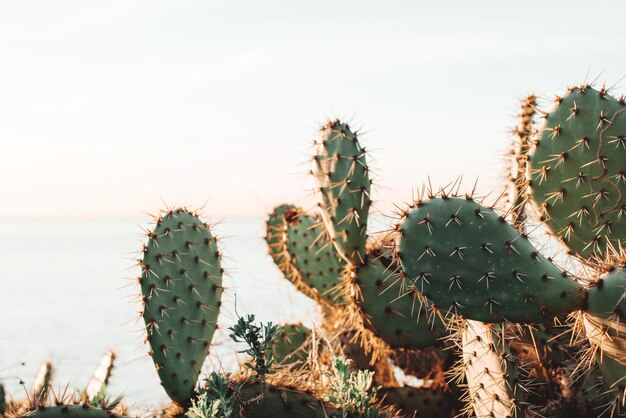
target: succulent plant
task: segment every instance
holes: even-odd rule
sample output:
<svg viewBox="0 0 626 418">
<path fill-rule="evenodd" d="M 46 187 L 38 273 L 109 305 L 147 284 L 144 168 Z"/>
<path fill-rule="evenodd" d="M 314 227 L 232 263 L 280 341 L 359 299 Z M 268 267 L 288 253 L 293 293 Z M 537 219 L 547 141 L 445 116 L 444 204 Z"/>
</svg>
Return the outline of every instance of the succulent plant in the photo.
<svg viewBox="0 0 626 418">
<path fill-rule="evenodd" d="M 360 146 L 357 134 L 351 130 L 348 125 L 336 120 L 328 123 L 321 128 L 321 137 L 316 143 L 316 154 L 313 159 L 313 172 L 318 184 L 318 190 L 322 201 L 318 203 L 322 209 L 322 214 L 331 238 L 336 248 L 345 260 L 355 265 L 364 261 L 367 236 L 367 223 L 371 201 L 369 172 L 364 149 Z"/>
<path fill-rule="evenodd" d="M 604 256 L 609 244 L 617 248 L 626 241 L 626 197 L 623 192 L 626 181 L 626 104 L 625 98 L 614 99 L 603 86 L 599 91 L 586 84 L 579 87 L 572 87 L 565 96 L 557 98 L 554 110 L 544 113 L 545 123 L 529 155 L 530 187 L 532 199 L 540 209 L 544 224 L 575 254 L 584 260 L 593 255 Z"/>
<path fill-rule="evenodd" d="M 344 303 L 339 289 L 341 271 L 343 270 L 345 263 L 331 243 L 320 219 L 306 214 L 300 209 L 288 210 L 283 213 L 283 235 L 282 239 L 283 249 L 282 259 L 284 264 L 280 269 L 286 271 L 286 277 L 295 285 L 297 289 L 324 305 L 336 306 Z"/>
<path fill-rule="evenodd" d="M 404 215 L 398 226 L 398 257 L 407 276 L 416 281 L 419 289 L 440 311 L 456 313 L 466 318 L 486 322 L 498 322 L 504 320 L 522 323 L 537 321 L 583 308 L 584 300 L 581 296 L 581 286 L 539 252 L 530 242 L 528 237 L 509 225 L 502 216 L 489 207 L 482 206 L 469 196 L 463 198 L 451 197 L 444 192 L 438 196 L 416 201 Z"/>
<path fill-rule="evenodd" d="M 169 210 L 157 217 L 155 230 L 148 232 L 148 241 L 143 252 L 143 258 L 140 263 L 142 270 L 140 281 L 143 305 L 143 315 L 151 354 L 164 389 L 172 400 L 179 403 L 187 403 L 193 395 L 201 368 L 208 354 L 211 341 L 217 326 L 217 320 L 220 309 L 222 290 L 222 279 L 221 254 L 209 225 L 201 221 L 197 215 L 183 208 Z"/>
</svg>

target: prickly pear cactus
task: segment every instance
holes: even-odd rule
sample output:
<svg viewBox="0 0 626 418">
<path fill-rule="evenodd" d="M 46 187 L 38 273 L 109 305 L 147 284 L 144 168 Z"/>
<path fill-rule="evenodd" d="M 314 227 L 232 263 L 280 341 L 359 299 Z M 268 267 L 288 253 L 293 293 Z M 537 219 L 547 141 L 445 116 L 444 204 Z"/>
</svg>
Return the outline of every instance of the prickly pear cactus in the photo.
<svg viewBox="0 0 626 418">
<path fill-rule="evenodd" d="M 362 263 L 365 257 L 368 214 L 371 202 L 369 173 L 364 150 L 359 143 L 357 136 L 348 125 L 336 120 L 328 123 L 321 128 L 321 138 L 316 143 L 316 154 L 313 160 L 313 173 L 317 181 L 323 212 L 324 221 L 336 248 L 344 259 L 354 265 Z"/>
<path fill-rule="evenodd" d="M 285 324 L 280 326 L 280 332 L 279 337 L 272 342 L 271 351 L 275 362 L 280 365 L 285 365 L 297 362 L 301 362 L 306 360 L 308 356 L 308 347 L 304 344 L 308 341 L 311 334 L 311 330 L 300 323 L 295 324 Z"/>
<path fill-rule="evenodd" d="M 618 100 L 610 96 L 604 87 L 598 91 L 587 85 L 571 88 L 564 97 L 558 97 L 554 109 L 545 115 L 545 122 L 530 158 L 530 172 L 532 197 L 542 212 L 542 219 L 552 232 L 575 254 L 584 260 L 593 255 L 604 256 L 609 243 L 617 248 L 626 242 L 626 196 L 624 192 L 626 180 L 626 103 L 623 98 Z"/>
<path fill-rule="evenodd" d="M 521 384 L 514 360 L 509 352 L 506 342 L 501 337 L 501 329 L 498 325 L 486 324 L 477 321 L 467 320 L 462 333 L 462 344 L 463 362 L 461 366 L 464 370 L 468 388 L 469 403 L 468 408 L 474 412 L 477 417 L 511 417 L 523 416 L 523 397 L 524 389 Z"/>
<path fill-rule="evenodd" d="M 365 327 L 370 330 L 371 334 L 365 336 L 365 345 L 376 345 L 376 339 L 379 339 L 392 348 L 413 349 L 433 346 L 441 336 L 445 334 L 445 327 L 438 316 L 430 317 L 421 304 L 417 292 L 406 279 L 395 274 L 393 270 L 385 266 L 380 259 L 373 259 L 357 267 L 354 273 L 356 289 L 353 293 L 358 294 L 355 307 L 358 308 L 358 314 Z"/>
<path fill-rule="evenodd" d="M 42 406 L 25 413 L 7 415 L 7 418 L 24 418 L 28 417 L 59 418 L 125 418 L 124 416 L 116 414 L 108 410 L 94 407 L 84 404 L 78 404 L 74 405 L 59 405 L 43 407 Z"/>
<path fill-rule="evenodd" d="M 269 253 L 275 264 L 286 277 L 290 273 L 286 262 L 283 258 L 284 252 L 283 238 L 284 228 L 283 226 L 284 222 L 283 214 L 287 211 L 299 211 L 294 205 L 286 204 L 282 204 L 275 207 L 272 212 L 268 215 L 266 222 L 266 231 L 265 240 L 268 247 Z"/>
<path fill-rule="evenodd" d="M 1 416 L 4 412 L 6 408 L 6 395 L 4 387 L 1 383 L 0 385 L 0 414 Z"/>
<path fill-rule="evenodd" d="M 606 391 L 614 393 L 623 409 L 626 402 L 624 397 L 626 385 L 625 379 L 626 373 L 626 325 L 624 320 L 626 311 L 626 269 L 621 266 L 612 269 L 601 278 L 589 291 L 588 308 L 583 315 L 584 327 L 591 346 L 589 353 L 595 360 L 604 379 Z"/>
<path fill-rule="evenodd" d="M 415 203 L 405 214 L 396 229 L 398 233 L 398 255 L 401 264 L 409 278 L 414 279 L 418 288 L 440 310 L 457 314 L 466 318 L 487 322 L 498 322 L 502 320 L 524 323 L 536 321 L 582 308 L 584 300 L 581 296 L 581 286 L 538 252 L 525 235 L 521 235 L 491 208 L 482 206 L 470 198 L 459 198 L 444 195 Z"/>
<path fill-rule="evenodd" d="M 284 221 L 283 245 L 284 251 L 282 258 L 288 265 L 284 268 L 287 272 L 286 277 L 301 291 L 319 302 L 334 306 L 343 302 L 339 287 L 341 283 L 340 276 L 345 264 L 331 243 L 320 219 L 306 214 L 299 210 L 288 210 L 283 213 Z"/>
<path fill-rule="evenodd" d="M 208 225 L 202 222 L 197 215 L 184 209 L 174 209 L 158 217 L 154 231 L 150 232 L 141 263 L 142 271 L 140 283 L 143 296 L 143 313 L 151 355 L 164 388 L 170 398 L 175 402 L 184 403 L 192 397 L 199 373 L 207 355 L 212 338 L 216 329 L 222 291 L 222 277 L 221 258 L 216 239 L 212 234 Z"/>
<path fill-rule="evenodd" d="M 312 394 L 298 389 L 286 386 L 271 385 L 262 402 L 260 405 L 252 405 L 245 411 L 247 416 L 255 418 L 289 418 L 293 417 L 312 418 L 326 418 L 330 416 L 335 412 L 334 408 L 326 405 Z M 254 394 L 259 392 L 259 386 L 256 384 L 245 386 L 242 392 L 244 398 L 252 398 Z"/>
<path fill-rule="evenodd" d="M 452 418 L 454 409 L 450 394 L 442 389 L 420 388 L 406 386 L 404 387 L 382 388 L 377 394 L 384 405 L 392 406 L 399 410 L 400 416 L 408 418 L 424 417 L 433 418 Z"/>
</svg>

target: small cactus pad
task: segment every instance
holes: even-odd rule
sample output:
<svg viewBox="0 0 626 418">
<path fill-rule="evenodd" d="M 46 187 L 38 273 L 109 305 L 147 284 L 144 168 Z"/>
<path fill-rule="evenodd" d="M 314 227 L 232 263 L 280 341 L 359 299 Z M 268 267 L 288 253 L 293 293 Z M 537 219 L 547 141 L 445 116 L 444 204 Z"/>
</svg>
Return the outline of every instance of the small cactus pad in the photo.
<svg viewBox="0 0 626 418">
<path fill-rule="evenodd" d="M 596 361 L 604 378 L 605 385 L 612 390 L 618 389 L 621 394 L 626 386 L 624 379 L 626 373 L 626 269 L 622 267 L 616 267 L 603 276 L 595 285 L 589 289 L 588 309 L 583 316 L 586 334 L 595 353 Z"/>
<path fill-rule="evenodd" d="M 343 302 L 339 292 L 340 276 L 345 264 L 344 260 L 340 258 L 336 250 L 331 243 L 320 219 L 308 215 L 300 211 L 287 210 L 283 215 L 285 219 L 283 239 L 286 254 L 283 258 L 289 263 L 287 277 L 299 290 L 318 301 L 324 302 L 332 305 Z"/>
<path fill-rule="evenodd" d="M 6 408 L 6 395 L 4 387 L 1 383 L 0 385 L 0 414 L 1 416 L 4 412 Z"/>
<path fill-rule="evenodd" d="M 280 326 L 280 335 L 272 342 L 271 351 L 274 359 L 277 364 L 284 365 L 306 360 L 308 355 L 305 344 L 308 340 L 311 334 L 311 330 L 300 323 L 296 324 L 285 324 Z"/>
<path fill-rule="evenodd" d="M 283 215 L 285 211 L 298 211 L 298 208 L 289 204 L 282 204 L 275 207 L 266 220 L 266 231 L 265 240 L 267 244 L 270 256 L 271 256 L 275 264 L 285 276 L 289 273 L 288 272 L 285 267 L 285 263 L 283 259 L 283 255 L 284 251 L 283 246 L 283 224 L 284 220 Z"/>
<path fill-rule="evenodd" d="M 111 411 L 105 409 L 93 407 L 86 404 L 75 404 L 71 405 L 58 405 L 46 407 L 39 407 L 25 413 L 13 414 L 7 415 L 8 418 L 24 418 L 28 417 L 59 418 L 125 418 L 124 416 L 112 413 Z"/>
<path fill-rule="evenodd" d="M 587 86 L 571 88 L 568 94 L 557 100 L 556 107 L 546 115 L 546 119 L 530 161 L 531 191 L 533 199 L 542 210 L 543 218 L 551 231 L 574 253 L 585 259 L 592 254 L 604 256 L 608 242 L 615 247 L 626 242 L 626 141 L 626 103 L 610 96 L 604 88 L 599 91 Z"/>
<path fill-rule="evenodd" d="M 529 95 L 521 102 L 521 111 L 517 118 L 519 122 L 513 131 L 515 138 L 510 154 L 510 159 L 512 160 L 511 169 L 509 176 L 511 199 L 509 206 L 512 208 L 510 217 L 512 225 L 519 229 L 523 228 L 526 218 L 526 204 L 528 200 L 528 186 L 526 176 L 528 164 L 528 156 L 531 146 L 531 139 L 536 130 L 534 126 L 534 118 L 536 111 L 536 95 Z"/>
<path fill-rule="evenodd" d="M 425 201 L 416 202 L 404 216 L 397 228 L 399 235 L 399 259 L 408 277 L 415 280 L 416 285 L 438 309 L 458 314 L 466 318 L 487 322 L 497 322 L 503 319 L 513 322 L 530 322 L 580 309 L 584 300 L 580 297 L 581 287 L 535 249 L 526 236 L 519 233 L 491 208 L 482 206 L 470 198 L 434 197 Z"/>
<path fill-rule="evenodd" d="M 183 403 L 192 397 L 199 373 L 209 350 L 209 346 L 216 329 L 222 291 L 222 267 L 216 238 L 212 236 L 209 227 L 195 215 L 183 209 L 170 210 L 158 219 L 155 230 L 148 235 L 149 239 L 145 249 L 142 264 L 141 287 L 144 305 L 143 315 L 147 331 L 147 338 L 151 348 L 151 354 L 163 386 L 167 393 L 174 402 Z"/>
<path fill-rule="evenodd" d="M 116 352 L 110 350 L 104 354 L 85 390 L 87 397 L 92 402 L 102 391 L 107 386 L 112 373 L 116 357 Z"/>
<path fill-rule="evenodd" d="M 289 387 L 282 387 L 274 385 L 270 385 L 269 389 L 260 405 L 252 405 L 246 409 L 246 414 L 241 416 L 247 416 L 255 418 L 294 418 L 298 417 L 305 418 L 325 418 L 333 416 L 334 408 L 327 405 L 313 395 L 304 391 Z M 245 385 L 242 392 L 244 399 L 250 399 L 256 394 L 260 392 L 260 386 L 256 384 Z"/>
<path fill-rule="evenodd" d="M 399 412 L 401 417 L 412 418 L 420 417 L 429 418 L 449 418 L 453 416 L 453 404 L 450 397 L 450 393 L 441 389 L 417 388 L 406 386 L 395 388 L 384 388 L 379 391 L 377 395 L 382 400 L 382 404 L 395 407 Z"/>
<path fill-rule="evenodd" d="M 365 264 L 358 266 L 355 272 L 355 277 L 361 299 L 357 301 L 365 326 L 371 329 L 376 336 L 381 339 L 392 348 L 406 348 L 411 349 L 429 347 L 435 344 L 438 338 L 446 334 L 445 327 L 437 315 L 430 318 L 418 299 L 418 294 L 413 285 L 406 279 L 394 273 L 392 268 L 386 267 L 380 259 L 371 259 Z"/>
<path fill-rule="evenodd" d="M 359 144 L 357 134 L 352 132 L 348 125 L 336 120 L 325 124 L 321 129 L 321 138 L 316 143 L 316 154 L 314 158 L 313 173 L 317 181 L 320 194 L 324 220 L 336 247 L 342 257 L 352 264 L 359 264 L 364 261 L 365 254 L 368 214 L 371 202 L 369 173 L 364 149 Z"/>
<path fill-rule="evenodd" d="M 40 404 L 46 401 L 54 374 L 54 368 L 52 360 L 46 360 L 42 362 L 36 375 L 31 392 L 31 399 L 36 404 Z"/>
<path fill-rule="evenodd" d="M 477 321 L 467 320 L 462 333 L 462 349 L 463 361 L 462 365 L 468 386 L 468 393 L 472 409 L 477 417 L 515 417 L 524 416 L 521 412 L 521 402 L 524 391 L 520 384 L 519 377 L 512 356 L 509 351 L 506 342 L 501 339 L 501 330 L 498 325 L 486 324 Z"/>
</svg>

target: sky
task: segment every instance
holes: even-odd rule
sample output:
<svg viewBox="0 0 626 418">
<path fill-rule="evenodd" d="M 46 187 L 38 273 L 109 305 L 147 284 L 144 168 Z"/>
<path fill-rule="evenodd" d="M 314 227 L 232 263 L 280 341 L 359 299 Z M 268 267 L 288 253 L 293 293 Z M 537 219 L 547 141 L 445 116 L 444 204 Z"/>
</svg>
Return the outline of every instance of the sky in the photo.
<svg viewBox="0 0 626 418">
<path fill-rule="evenodd" d="M 283 201 L 311 206 L 312 179 L 308 175 L 311 146 L 319 125 L 328 117 L 340 117 L 363 131 L 361 138 L 370 153 L 376 187 L 373 197 L 382 212 L 411 199 L 412 192 L 430 180 L 434 186 L 447 184 L 462 174 L 469 189 L 478 177 L 480 192 L 496 191 L 502 184 L 503 160 L 520 99 L 533 91 L 546 99 L 564 92 L 566 85 L 589 78 L 615 86 L 616 95 L 625 92 L 626 58 L 624 51 L 626 3 L 612 1 L 436 2 L 398 1 L 274 1 L 110 0 L 38 1 L 0 1 L 0 218 L 133 218 L 170 204 L 204 208 L 205 212 L 218 217 L 261 216 Z"/>
</svg>

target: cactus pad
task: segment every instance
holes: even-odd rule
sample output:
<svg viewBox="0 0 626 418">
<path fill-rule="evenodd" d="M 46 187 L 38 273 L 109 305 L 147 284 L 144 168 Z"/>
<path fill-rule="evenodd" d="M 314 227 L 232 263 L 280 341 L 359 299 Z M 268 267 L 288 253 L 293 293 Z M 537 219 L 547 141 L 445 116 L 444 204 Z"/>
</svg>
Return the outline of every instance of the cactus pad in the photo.
<svg viewBox="0 0 626 418">
<path fill-rule="evenodd" d="M 112 413 L 111 411 L 100 408 L 93 407 L 85 404 L 78 404 L 74 405 L 60 405 L 45 407 L 39 407 L 23 414 L 18 414 L 8 415 L 9 418 L 15 418 L 38 417 L 47 418 L 125 418 L 124 416 Z"/>
<path fill-rule="evenodd" d="M 148 234 L 149 239 L 144 251 L 142 265 L 141 287 L 144 305 L 143 315 L 147 331 L 147 339 L 151 348 L 151 354 L 164 389 L 173 401 L 183 403 L 192 397 L 199 373 L 209 350 L 209 346 L 216 329 L 222 291 L 222 267 L 216 238 L 212 235 L 208 225 L 204 224 L 196 215 L 183 209 L 170 210 L 158 218 L 156 228 Z"/>
<path fill-rule="evenodd" d="M 576 254 L 584 259 L 593 254 L 600 256 L 605 255 L 608 242 L 617 248 L 620 243 L 626 243 L 626 197 L 624 193 L 626 182 L 626 106 L 623 99 L 618 100 L 610 96 L 604 88 L 599 91 L 587 86 L 571 88 L 568 94 L 557 100 L 556 107 L 548 114 L 535 147 L 531 154 L 530 169 L 532 198 L 542 210 L 543 218 L 551 231 Z"/>
<path fill-rule="evenodd" d="M 6 408 L 6 395 L 4 387 L 0 382 L 0 414 L 1 416 L 4 412 Z"/>
<path fill-rule="evenodd" d="M 397 228 L 399 234 L 398 243 L 400 261 L 408 277 L 414 280 L 416 285 L 438 309 L 485 322 L 497 322 L 503 319 L 514 322 L 531 322 L 579 309 L 583 304 L 580 285 L 569 277 L 536 250 L 525 235 L 521 235 L 491 208 L 482 206 L 470 198 L 459 198 L 444 196 L 416 202 L 404 216 Z"/>
<path fill-rule="evenodd" d="M 521 385 L 514 361 L 509 351 L 506 342 L 501 339 L 501 330 L 498 325 L 486 324 L 477 321 L 467 320 L 462 335 L 463 368 L 464 368 L 471 408 L 477 417 L 513 417 L 524 416 L 521 412 L 522 396 L 524 391 Z"/>
<path fill-rule="evenodd" d="M 333 415 L 334 409 L 326 405 L 312 394 L 295 388 L 270 385 L 269 390 L 265 396 L 263 401 L 259 406 L 253 405 L 246 409 L 246 416 L 257 418 L 294 418 L 298 417 L 307 418 L 326 418 Z M 258 384 L 251 384 L 244 387 L 242 391 L 243 396 L 246 400 L 252 398 L 260 389 Z"/>
<path fill-rule="evenodd" d="M 416 290 L 406 279 L 394 273 L 392 268 L 386 267 L 380 259 L 371 259 L 365 264 L 358 266 L 355 272 L 355 277 L 357 288 L 356 293 L 360 294 L 360 299 L 356 301 L 365 326 L 392 348 L 400 348 L 411 349 L 429 347 L 435 344 L 438 338 L 445 334 L 445 328 L 438 316 L 429 318 L 421 304 Z"/>
<path fill-rule="evenodd" d="M 299 210 L 288 210 L 282 215 L 285 219 L 283 237 L 285 254 L 283 258 L 288 264 L 286 277 L 301 291 L 319 302 L 326 303 L 332 306 L 342 301 L 338 286 L 341 282 L 339 278 L 345 264 L 344 260 L 340 258 L 336 250 L 331 243 L 320 219 L 308 215 Z"/>
<path fill-rule="evenodd" d="M 308 355 L 305 344 L 308 340 L 311 333 L 310 329 L 300 323 L 296 324 L 285 324 L 280 326 L 280 335 L 272 342 L 271 349 L 274 360 L 278 364 L 283 365 L 306 360 Z"/>
<path fill-rule="evenodd" d="M 287 211 L 295 211 L 299 210 L 295 206 L 288 204 L 282 204 L 275 207 L 266 220 L 266 231 L 265 240 L 268 247 L 269 253 L 275 264 L 286 277 L 289 273 L 283 258 L 284 252 L 282 236 L 283 238 L 283 225 L 284 221 L 283 214 Z"/>
<path fill-rule="evenodd" d="M 321 138 L 316 144 L 317 148 L 313 166 L 313 173 L 316 179 L 321 197 L 321 205 L 326 226 L 335 245 L 342 257 L 352 264 L 359 264 L 364 261 L 365 254 L 368 214 L 371 202 L 369 173 L 364 150 L 358 142 L 357 134 L 351 131 L 348 125 L 337 120 L 328 123 L 321 128 Z"/>
<path fill-rule="evenodd" d="M 589 289 L 588 309 L 583 316 L 586 334 L 605 382 L 606 387 L 611 390 L 617 389 L 619 393 L 623 393 L 626 386 L 624 379 L 626 375 L 626 327 L 625 323 L 626 305 L 626 268 L 617 266 L 610 271 L 593 287 Z"/>
<path fill-rule="evenodd" d="M 422 388 L 417 388 L 406 386 L 395 388 L 384 388 L 379 391 L 377 396 L 382 400 L 382 404 L 395 407 L 402 417 L 413 418 L 419 417 L 438 418 L 449 418 L 453 416 L 453 405 L 450 398 L 450 393 L 438 389 Z"/>
</svg>

